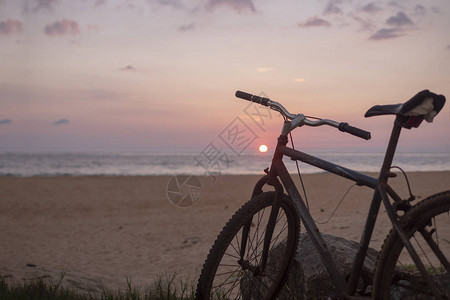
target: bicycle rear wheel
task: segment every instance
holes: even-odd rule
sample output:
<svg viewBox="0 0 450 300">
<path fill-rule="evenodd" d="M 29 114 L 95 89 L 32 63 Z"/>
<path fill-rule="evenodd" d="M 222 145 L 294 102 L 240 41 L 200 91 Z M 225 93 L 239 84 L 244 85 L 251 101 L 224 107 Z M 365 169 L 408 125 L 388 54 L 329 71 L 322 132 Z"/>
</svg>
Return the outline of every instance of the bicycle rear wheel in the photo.
<svg viewBox="0 0 450 300">
<path fill-rule="evenodd" d="M 408 238 L 424 265 L 428 275 L 433 283 L 435 291 L 440 295 L 435 297 L 432 288 L 428 285 L 400 239 L 399 235 L 395 230 L 391 231 L 384 244 L 376 267 L 373 293 L 374 299 L 450 299 L 450 269 L 449 265 L 450 253 L 450 191 L 446 191 L 427 198 L 413 207 L 400 219 L 405 225 L 405 231 Z"/>
<path fill-rule="evenodd" d="M 203 267 L 199 280 L 196 293 L 196 299 L 273 299 L 280 290 L 288 277 L 289 268 L 296 252 L 300 228 L 300 221 L 293 202 L 286 196 L 282 196 L 274 231 L 270 240 L 269 255 L 264 272 L 262 268 L 262 255 L 266 230 L 275 196 L 275 192 L 265 192 L 256 196 L 242 206 L 227 223 L 213 245 Z M 242 239 L 245 227 L 250 228 L 248 234 L 245 245 L 245 253 L 241 256 L 243 247 Z"/>
</svg>

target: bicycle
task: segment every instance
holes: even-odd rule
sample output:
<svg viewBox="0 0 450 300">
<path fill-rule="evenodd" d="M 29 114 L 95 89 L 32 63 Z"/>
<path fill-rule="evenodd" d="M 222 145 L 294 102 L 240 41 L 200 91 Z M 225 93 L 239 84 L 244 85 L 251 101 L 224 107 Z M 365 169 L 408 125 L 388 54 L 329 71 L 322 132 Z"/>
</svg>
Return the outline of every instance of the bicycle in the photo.
<svg viewBox="0 0 450 300">
<path fill-rule="evenodd" d="M 289 113 L 280 103 L 237 90 L 236 97 L 266 106 L 280 113 L 285 119 L 273 156 L 271 166 L 264 171 L 268 173 L 256 183 L 250 200 L 237 211 L 225 226 L 212 247 L 203 266 L 196 290 L 196 299 L 273 299 L 277 296 L 287 279 L 291 265 L 297 250 L 301 221 L 320 256 L 336 289 L 333 297 L 353 299 L 370 296 L 375 299 L 389 299 L 393 288 L 408 290 L 415 296 L 427 298 L 450 299 L 450 266 L 448 257 L 450 253 L 450 237 L 443 237 L 450 227 L 450 191 L 440 192 L 413 205 L 414 195 L 404 200 L 388 184 L 388 179 L 397 175 L 390 170 L 401 130 L 418 127 L 424 119 L 431 122 L 445 104 L 445 97 L 424 89 L 403 104 L 373 106 L 366 112 L 365 117 L 385 115 L 395 115 L 395 120 L 379 175 L 375 178 L 304 153 L 287 146 L 289 133 L 298 127 L 328 125 L 366 140 L 370 139 L 370 132 L 351 126 L 346 123 Z M 374 190 L 372 201 L 368 212 L 357 253 L 349 276 L 344 276 L 337 267 L 332 255 L 282 160 L 285 156 L 297 161 L 301 161 L 350 180 L 361 186 L 365 186 Z M 370 295 L 366 295 L 357 288 L 363 266 L 381 203 L 382 203 L 393 226 L 381 249 L 373 277 Z M 265 184 L 274 191 L 263 192 Z"/>
</svg>

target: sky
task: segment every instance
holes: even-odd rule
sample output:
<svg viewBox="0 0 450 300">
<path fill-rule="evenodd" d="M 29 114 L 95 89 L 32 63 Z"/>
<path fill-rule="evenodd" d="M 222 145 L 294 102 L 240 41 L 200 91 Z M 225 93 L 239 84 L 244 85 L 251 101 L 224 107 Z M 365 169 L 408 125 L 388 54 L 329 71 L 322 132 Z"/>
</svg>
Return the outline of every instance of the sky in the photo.
<svg viewBox="0 0 450 300">
<path fill-rule="evenodd" d="M 381 1 L 334 0 L 299 1 L 235 0 L 0 0 L 0 151 L 128 151 L 161 152 L 202 151 L 210 145 L 236 151 L 230 143 L 230 132 L 240 126 L 250 133 L 237 151 L 257 149 L 260 144 L 267 144 L 272 150 L 283 121 L 273 112 L 262 110 L 234 97 L 235 90 L 264 95 L 281 103 L 291 112 L 344 121 L 372 132 L 372 140 L 368 142 L 340 132 L 332 128 L 300 128 L 294 132 L 294 140 L 299 147 L 329 151 L 355 149 L 376 150 L 385 149 L 393 119 L 390 115 L 366 119 L 362 116 L 372 105 L 402 103 L 424 89 L 450 96 L 450 0 L 417 1 L 413 0 Z M 432 124 L 424 123 L 418 129 L 406 130 L 401 137 L 401 151 L 450 151 L 450 111 L 448 103 Z"/>
</svg>

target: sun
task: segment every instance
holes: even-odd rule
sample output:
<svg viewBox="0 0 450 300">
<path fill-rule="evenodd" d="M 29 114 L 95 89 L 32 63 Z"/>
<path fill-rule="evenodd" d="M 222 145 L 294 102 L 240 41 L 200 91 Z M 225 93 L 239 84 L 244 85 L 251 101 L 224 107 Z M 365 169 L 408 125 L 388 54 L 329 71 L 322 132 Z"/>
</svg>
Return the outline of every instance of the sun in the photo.
<svg viewBox="0 0 450 300">
<path fill-rule="evenodd" d="M 267 145 L 263 145 L 265 144 L 259 146 L 259 151 L 262 153 L 264 153 L 268 151 L 268 149 Z"/>
</svg>

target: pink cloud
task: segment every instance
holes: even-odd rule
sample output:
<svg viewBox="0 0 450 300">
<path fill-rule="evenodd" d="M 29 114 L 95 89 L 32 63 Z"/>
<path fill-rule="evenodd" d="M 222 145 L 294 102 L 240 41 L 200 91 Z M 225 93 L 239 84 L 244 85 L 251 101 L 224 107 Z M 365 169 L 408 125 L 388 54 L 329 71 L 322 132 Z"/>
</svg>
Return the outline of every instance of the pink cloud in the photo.
<svg viewBox="0 0 450 300">
<path fill-rule="evenodd" d="M 176 8 L 184 8 L 184 6 L 181 2 L 180 0 L 148 0 L 148 3 L 151 4 L 156 4 L 156 5 L 169 7 Z"/>
<path fill-rule="evenodd" d="M 88 31 L 96 31 L 100 30 L 100 26 L 95 24 L 89 24 L 87 27 Z"/>
<path fill-rule="evenodd" d="M 44 30 L 46 34 L 51 36 L 58 35 L 62 36 L 67 34 L 76 35 L 80 33 L 79 25 L 76 21 L 64 19 L 65 20 L 55 22 L 52 24 L 46 25 Z"/>
<path fill-rule="evenodd" d="M 60 119 L 58 120 L 53 122 L 52 124 L 55 125 L 61 125 L 68 124 L 70 121 L 67 119 Z"/>
<path fill-rule="evenodd" d="M 400 37 L 404 35 L 404 32 L 397 28 L 388 28 L 390 29 L 383 28 L 374 33 L 369 39 L 372 40 L 384 40 L 396 38 Z"/>
<path fill-rule="evenodd" d="M 386 22 L 387 25 L 390 25 L 396 27 L 411 26 L 415 24 L 411 21 L 411 20 L 406 14 L 402 12 L 397 12 L 399 13 L 395 16 L 390 17 Z"/>
<path fill-rule="evenodd" d="M 119 69 L 121 71 L 136 71 L 137 69 L 130 65 L 127 66 Z"/>
<path fill-rule="evenodd" d="M 12 120 L 10 119 L 2 119 L 4 120 L 0 120 L 0 125 L 6 125 L 12 123 Z"/>
<path fill-rule="evenodd" d="M 5 35 L 7 35 L 17 33 L 21 33 L 23 29 L 23 24 L 21 21 L 9 19 L 8 20 L 0 22 L 0 34 Z"/>
<path fill-rule="evenodd" d="M 96 0 L 95 4 L 93 5 L 96 7 L 103 5 L 106 3 L 106 0 Z"/>
<path fill-rule="evenodd" d="M 371 2 L 361 7 L 360 11 L 370 14 L 375 14 L 382 10 L 375 2 Z"/>
<path fill-rule="evenodd" d="M 337 14 L 343 14 L 343 12 L 341 8 L 336 5 L 340 3 L 340 1 L 338 0 L 330 0 L 328 4 L 323 13 L 324 15 Z"/>
<path fill-rule="evenodd" d="M 215 9 L 216 7 L 223 6 L 227 6 L 232 8 L 238 12 L 248 11 L 253 12 L 257 11 L 256 10 L 252 0 L 209 0 L 206 4 L 206 8 L 209 9 Z"/>
<path fill-rule="evenodd" d="M 299 23 L 298 26 L 301 27 L 328 27 L 332 25 L 327 21 L 323 19 L 316 16 L 310 18 L 304 23 Z"/>
<path fill-rule="evenodd" d="M 195 23 L 189 23 L 191 24 L 181 26 L 177 29 L 180 31 L 190 31 L 195 29 Z"/>
<path fill-rule="evenodd" d="M 30 0 L 25 3 L 24 7 L 24 11 L 27 12 L 31 12 L 35 13 L 41 11 L 39 10 L 44 10 L 53 11 L 54 7 L 59 1 L 57 0 Z"/>
</svg>

